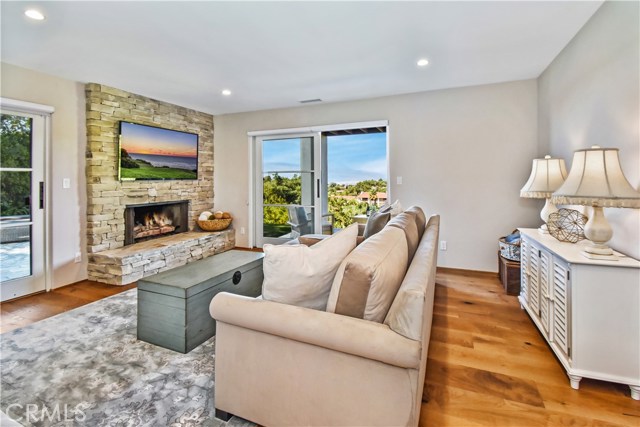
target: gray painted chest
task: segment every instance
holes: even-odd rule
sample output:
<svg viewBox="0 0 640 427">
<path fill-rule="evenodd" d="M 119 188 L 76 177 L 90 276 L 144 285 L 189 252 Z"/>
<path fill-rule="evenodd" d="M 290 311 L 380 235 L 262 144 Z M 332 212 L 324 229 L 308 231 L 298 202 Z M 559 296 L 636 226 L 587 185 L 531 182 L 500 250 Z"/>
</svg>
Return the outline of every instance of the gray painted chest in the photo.
<svg viewBox="0 0 640 427">
<path fill-rule="evenodd" d="M 263 279 L 262 261 L 265 254 L 247 251 L 231 250 L 171 270 L 141 279 L 137 284 L 138 294 L 137 337 L 141 340 L 183 353 L 187 353 L 215 334 L 215 322 L 209 314 L 209 305 L 214 296 L 220 292 L 228 292 L 253 297 L 260 296 Z"/>
</svg>

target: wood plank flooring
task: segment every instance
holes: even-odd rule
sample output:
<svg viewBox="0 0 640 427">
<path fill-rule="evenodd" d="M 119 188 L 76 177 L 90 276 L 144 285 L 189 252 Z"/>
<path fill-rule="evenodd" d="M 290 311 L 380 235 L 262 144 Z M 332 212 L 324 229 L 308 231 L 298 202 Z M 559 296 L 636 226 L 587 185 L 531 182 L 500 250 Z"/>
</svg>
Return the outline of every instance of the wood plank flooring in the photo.
<svg viewBox="0 0 640 427">
<path fill-rule="evenodd" d="M 474 426 L 640 426 L 640 402 L 631 399 L 629 389 L 626 385 L 583 379 L 578 390 L 573 390 L 563 368 L 515 297 L 506 295 L 497 277 L 453 270 L 438 270 L 433 323 L 420 423 L 422 427 Z"/>
<path fill-rule="evenodd" d="M 18 328 L 23 327 L 38 321 L 73 309 L 112 295 L 134 288 L 135 284 L 116 286 L 86 280 L 46 292 L 40 293 L 6 302 L 0 304 L 0 334 Z"/>
<path fill-rule="evenodd" d="M 525 312 L 521 310 L 516 297 L 506 295 L 497 278 L 492 275 L 443 269 L 438 271 L 433 324 L 420 423 L 420 427 L 505 426 L 640 426 L 640 402 L 631 400 L 628 386 L 586 379 L 582 380 L 580 390 L 571 389 L 564 370 Z M 129 289 L 136 285 L 119 287 L 84 281 L 43 294 L 36 295 L 0 304 L 0 331 L 5 332 Z"/>
</svg>

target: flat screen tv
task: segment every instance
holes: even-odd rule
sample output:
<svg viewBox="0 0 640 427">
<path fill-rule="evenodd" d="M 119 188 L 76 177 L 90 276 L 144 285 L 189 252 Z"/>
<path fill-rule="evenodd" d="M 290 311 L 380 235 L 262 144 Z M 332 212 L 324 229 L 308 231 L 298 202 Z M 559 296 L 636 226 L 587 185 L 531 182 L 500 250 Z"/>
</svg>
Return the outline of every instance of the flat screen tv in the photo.
<svg viewBox="0 0 640 427">
<path fill-rule="evenodd" d="M 121 121 L 119 131 L 120 152 L 119 177 L 120 181 L 149 180 L 195 180 L 198 176 L 197 170 L 198 164 L 198 135 L 190 133 Z"/>
</svg>

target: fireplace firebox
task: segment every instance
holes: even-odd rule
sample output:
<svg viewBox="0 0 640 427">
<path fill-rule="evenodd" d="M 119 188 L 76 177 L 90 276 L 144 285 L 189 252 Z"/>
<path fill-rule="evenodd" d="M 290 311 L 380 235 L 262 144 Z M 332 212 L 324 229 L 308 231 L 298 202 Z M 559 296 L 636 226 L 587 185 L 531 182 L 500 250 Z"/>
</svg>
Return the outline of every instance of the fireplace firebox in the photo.
<svg viewBox="0 0 640 427">
<path fill-rule="evenodd" d="M 124 244 L 127 245 L 155 238 L 188 231 L 188 200 L 170 202 L 127 205 L 124 212 L 125 220 L 125 239 Z"/>
</svg>

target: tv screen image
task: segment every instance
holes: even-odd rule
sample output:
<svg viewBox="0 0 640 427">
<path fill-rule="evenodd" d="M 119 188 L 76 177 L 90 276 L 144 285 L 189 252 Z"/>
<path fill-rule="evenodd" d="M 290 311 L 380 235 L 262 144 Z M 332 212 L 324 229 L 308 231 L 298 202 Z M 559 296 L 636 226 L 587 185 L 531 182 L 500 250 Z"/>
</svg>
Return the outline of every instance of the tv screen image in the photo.
<svg viewBox="0 0 640 427">
<path fill-rule="evenodd" d="M 121 181 L 147 180 L 197 179 L 198 155 L 198 135 L 196 134 L 137 124 L 130 122 L 120 121 L 120 163 L 119 173 Z"/>
</svg>

